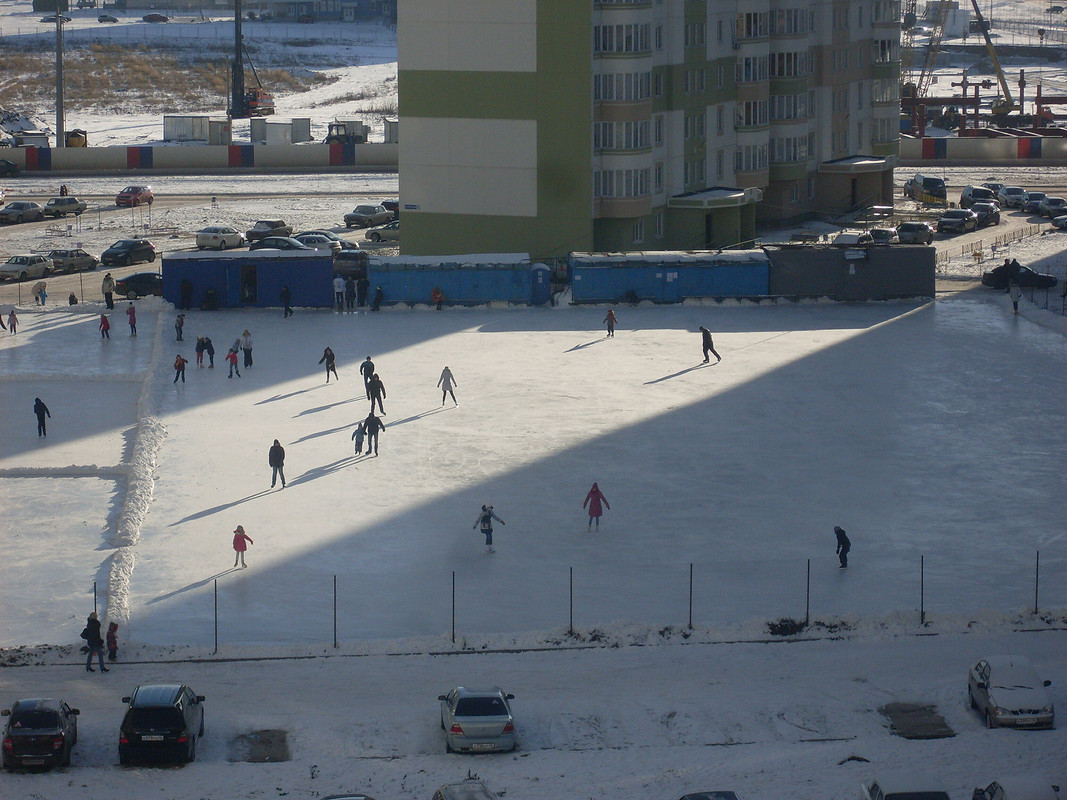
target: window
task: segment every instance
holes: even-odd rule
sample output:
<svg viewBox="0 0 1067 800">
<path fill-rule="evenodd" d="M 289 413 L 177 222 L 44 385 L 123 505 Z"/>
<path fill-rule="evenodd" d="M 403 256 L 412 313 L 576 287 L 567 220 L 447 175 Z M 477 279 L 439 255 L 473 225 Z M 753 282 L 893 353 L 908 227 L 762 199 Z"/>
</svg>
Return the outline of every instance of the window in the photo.
<svg viewBox="0 0 1067 800">
<path fill-rule="evenodd" d="M 654 234 L 656 239 L 660 239 L 664 238 L 664 213 L 661 211 L 655 213 L 653 218 L 654 222 Z"/>
<path fill-rule="evenodd" d="M 790 185 L 790 202 L 795 204 L 799 202 L 800 198 L 800 192 L 798 183 L 795 182 Z"/>
<path fill-rule="evenodd" d="M 812 70 L 812 56 L 807 50 L 800 52 L 787 52 L 772 54 L 769 60 L 769 73 L 771 77 L 791 77 L 804 76 L 810 74 Z M 834 52 L 835 62 L 838 53 Z"/>
<path fill-rule="evenodd" d="M 703 112 L 698 114 L 688 115 L 684 118 L 684 137 L 686 140 L 697 139 L 703 139 L 706 133 L 705 126 L 705 117 Z"/>
<path fill-rule="evenodd" d="M 834 72 L 841 72 L 850 70 L 850 51 L 847 49 L 838 49 L 833 51 L 832 68 Z"/>
<path fill-rule="evenodd" d="M 880 143 L 884 143 L 896 141 L 899 137 L 899 126 L 896 119 L 881 119 L 875 118 L 872 122 L 872 141 Z"/>
<path fill-rule="evenodd" d="M 650 169 L 639 169 L 594 171 L 594 197 L 614 198 L 641 197 L 649 195 Z"/>
<path fill-rule="evenodd" d="M 717 88 L 723 88 L 725 79 L 725 66 L 720 63 L 717 67 Z"/>
<path fill-rule="evenodd" d="M 724 106 L 718 105 L 716 108 L 716 133 L 720 136 L 724 134 Z"/>
<path fill-rule="evenodd" d="M 767 101 L 758 100 L 760 101 L 745 101 L 737 104 L 737 109 L 736 128 L 752 127 L 766 125 L 768 121 L 768 105 Z"/>
<path fill-rule="evenodd" d="M 613 73 L 593 75 L 594 101 L 638 101 L 650 99 L 651 93 L 651 74 L 647 72 L 637 73 Z"/>
<path fill-rule="evenodd" d="M 722 42 L 724 37 L 724 27 L 723 20 L 717 20 L 717 41 Z"/>
<path fill-rule="evenodd" d="M 664 118 L 662 114 L 654 116 L 654 144 L 661 147 L 664 143 Z"/>
<path fill-rule="evenodd" d="M 816 191 L 816 182 L 814 176 L 810 176 L 808 179 L 807 193 L 808 199 L 814 199 Z"/>
<path fill-rule="evenodd" d="M 636 244 L 644 242 L 644 225 L 643 220 L 639 220 L 633 223 L 632 232 L 632 241 Z"/>
<path fill-rule="evenodd" d="M 684 88 L 685 94 L 692 94 L 705 91 L 706 87 L 706 72 L 704 68 L 686 70 L 684 77 Z"/>
<path fill-rule="evenodd" d="M 766 169 L 768 164 L 767 144 L 760 144 L 758 145 L 750 145 L 740 146 L 735 153 L 735 171 L 749 171 L 762 170 Z"/>
<path fill-rule="evenodd" d="M 754 56 L 741 58 L 736 61 L 735 78 L 738 83 L 744 83 L 768 80 L 768 66 L 769 60 L 768 56 Z"/>
<path fill-rule="evenodd" d="M 649 124 L 647 120 L 621 122 L 600 122 L 594 123 L 594 150 L 598 151 L 607 150 L 632 150 L 649 148 Z"/>
<path fill-rule="evenodd" d="M 772 11 L 770 17 L 770 30 L 772 35 L 793 35 L 807 33 L 813 31 L 813 13 L 808 9 L 789 9 Z"/>
<path fill-rule="evenodd" d="M 769 143 L 769 160 L 773 163 L 784 163 L 805 161 L 811 158 L 809 137 L 805 136 L 785 137 L 772 138 Z"/>
<path fill-rule="evenodd" d="M 702 21 L 698 22 L 686 23 L 684 31 L 684 45 L 686 48 L 706 46 L 706 23 Z"/>
<path fill-rule="evenodd" d="M 871 82 L 871 101 L 877 103 L 894 103 L 899 102 L 899 82 L 895 80 L 876 79 Z"/>
<path fill-rule="evenodd" d="M 654 191 L 659 192 L 663 191 L 663 175 L 664 167 L 663 162 L 656 162 L 653 173 L 654 175 Z"/>
<path fill-rule="evenodd" d="M 655 51 L 663 51 L 663 26 L 656 26 L 655 31 Z"/>
<path fill-rule="evenodd" d="M 832 30 L 837 31 L 849 30 L 849 8 L 848 6 L 833 9 L 832 16 Z"/>
<path fill-rule="evenodd" d="M 864 105 L 864 84 L 861 80 L 856 86 L 857 91 L 856 102 L 856 109 L 863 109 Z"/>
<path fill-rule="evenodd" d="M 720 179 L 724 178 L 724 150 L 720 149 L 716 151 L 716 177 Z"/>
<path fill-rule="evenodd" d="M 808 118 L 811 114 L 808 93 L 796 95 L 771 95 L 769 99 L 769 113 L 770 121 L 774 122 Z"/>
<path fill-rule="evenodd" d="M 736 34 L 738 39 L 749 39 L 766 37 L 768 34 L 769 12 L 748 12 L 737 15 L 737 29 Z"/>
<path fill-rule="evenodd" d="M 686 186 L 695 184 L 702 186 L 706 183 L 706 164 L 705 159 L 701 158 L 684 162 L 683 168 L 683 181 Z"/>
<path fill-rule="evenodd" d="M 872 7 L 872 22 L 877 23 L 895 23 L 899 21 L 901 17 L 901 8 L 899 0 L 874 0 Z"/>
<path fill-rule="evenodd" d="M 613 25 L 595 26 L 593 30 L 595 53 L 621 53 L 648 52 L 650 48 L 650 24 L 619 24 Z"/>
<path fill-rule="evenodd" d="M 849 107 L 848 92 L 847 88 L 842 88 L 833 91 L 831 96 L 832 104 L 832 113 L 845 113 L 849 112 Z"/>
<path fill-rule="evenodd" d="M 897 55 L 899 42 L 892 40 L 875 40 L 873 43 L 872 57 L 875 63 L 892 63 L 899 60 Z"/>
<path fill-rule="evenodd" d="M 663 97 L 663 74 L 660 72 L 656 72 L 653 76 L 653 91 L 655 97 Z"/>
</svg>

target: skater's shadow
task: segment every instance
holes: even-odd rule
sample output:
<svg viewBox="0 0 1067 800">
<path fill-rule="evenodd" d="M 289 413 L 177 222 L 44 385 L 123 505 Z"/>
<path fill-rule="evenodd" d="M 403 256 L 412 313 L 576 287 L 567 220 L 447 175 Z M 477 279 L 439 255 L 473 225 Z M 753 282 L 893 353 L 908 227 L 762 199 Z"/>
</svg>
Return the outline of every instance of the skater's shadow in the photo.
<svg viewBox="0 0 1067 800">
<path fill-rule="evenodd" d="M 272 402 L 288 399 L 304 393 L 322 388 L 323 384 L 322 384 L 304 389 L 294 391 L 289 393 L 276 395 L 257 402 L 255 405 L 260 405 Z"/>
<path fill-rule="evenodd" d="M 297 484 L 311 481 L 344 469 L 361 459 L 357 456 L 350 456 L 328 464 L 307 470 L 305 473 L 288 482 L 287 486 L 292 486 Z"/>
<path fill-rule="evenodd" d="M 715 364 L 707 364 L 701 363 L 685 369 L 684 369 L 672 374 L 666 375 L 660 378 L 645 382 L 644 385 L 651 385 L 681 376 L 690 372 L 701 369 L 706 367 L 715 366 Z"/>
<path fill-rule="evenodd" d="M 357 398 L 351 398 L 349 399 L 340 401 L 322 406 L 310 408 L 300 412 L 293 417 L 296 418 L 306 415 L 328 410 L 337 406 L 342 405 L 356 401 Z"/>
<path fill-rule="evenodd" d="M 230 503 L 221 504 L 195 513 L 187 516 L 169 525 L 168 527 L 174 527 L 181 524 L 206 517 L 255 499 L 270 493 L 269 489 L 250 495 Z"/>
<path fill-rule="evenodd" d="M 403 419 L 391 421 L 389 427 L 393 427 L 423 418 L 434 414 L 441 413 L 449 409 L 445 407 L 439 407 L 417 414 L 408 417 Z"/>
<path fill-rule="evenodd" d="M 346 424 L 335 428 L 327 429 L 306 435 L 294 441 L 294 444 L 344 431 L 353 426 L 350 424 Z"/>
<path fill-rule="evenodd" d="M 572 352 L 589 347 L 590 346 L 604 342 L 608 337 L 606 336 L 592 341 L 576 345 L 564 352 Z"/>
<path fill-rule="evenodd" d="M 166 594 L 160 595 L 148 601 L 145 605 L 149 605 L 166 600 L 193 589 L 199 588 L 227 574 L 237 571 L 237 568 L 230 568 L 199 581 L 194 582 Z"/>
</svg>

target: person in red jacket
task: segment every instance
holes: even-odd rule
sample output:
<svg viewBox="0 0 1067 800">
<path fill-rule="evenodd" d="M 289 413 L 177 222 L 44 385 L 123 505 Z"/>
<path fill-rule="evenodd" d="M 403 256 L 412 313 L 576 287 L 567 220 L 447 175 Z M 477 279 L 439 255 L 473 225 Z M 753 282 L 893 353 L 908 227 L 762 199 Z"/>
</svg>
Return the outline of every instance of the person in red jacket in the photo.
<svg viewBox="0 0 1067 800">
<path fill-rule="evenodd" d="M 106 314 L 101 314 L 99 329 L 101 333 L 101 338 L 109 340 L 110 336 L 109 332 L 110 328 L 110 323 Z"/>
<path fill-rule="evenodd" d="M 229 371 L 228 378 L 232 378 L 235 371 L 237 376 L 241 377 L 238 367 L 238 360 L 236 350 L 231 348 L 224 359 L 229 363 Z"/>
<path fill-rule="evenodd" d="M 599 520 L 603 513 L 603 507 L 610 509 L 608 501 L 599 488 L 598 484 L 594 482 L 583 503 L 583 509 L 588 505 L 589 521 L 587 530 L 592 528 L 595 519 L 596 525 L 596 529 L 599 530 Z"/>
<path fill-rule="evenodd" d="M 237 568 L 239 562 L 242 569 L 246 567 L 244 557 L 248 544 L 254 544 L 253 540 L 246 534 L 242 525 L 238 525 L 234 531 L 233 544 L 233 548 L 235 551 L 235 559 L 234 568 Z"/>
<path fill-rule="evenodd" d="M 132 337 L 136 337 L 137 333 L 136 314 L 136 310 L 133 304 L 130 303 L 126 311 L 127 314 Z"/>
<path fill-rule="evenodd" d="M 117 660 L 118 645 L 117 640 L 118 623 L 114 622 L 110 622 L 106 637 L 106 645 L 108 653 L 108 659 L 113 662 Z"/>
</svg>

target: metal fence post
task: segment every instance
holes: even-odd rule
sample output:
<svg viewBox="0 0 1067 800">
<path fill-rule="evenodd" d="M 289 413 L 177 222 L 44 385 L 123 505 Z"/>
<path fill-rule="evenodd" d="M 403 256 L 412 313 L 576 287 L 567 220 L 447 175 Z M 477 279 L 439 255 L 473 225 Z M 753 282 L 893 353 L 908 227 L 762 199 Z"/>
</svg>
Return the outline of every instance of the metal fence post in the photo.
<svg viewBox="0 0 1067 800">
<path fill-rule="evenodd" d="M 333 577 L 333 645 L 334 649 L 338 649 L 337 622 L 337 577 L 335 573 Z"/>
<path fill-rule="evenodd" d="M 455 630 L 456 608 L 456 574 L 454 569 L 452 575 L 451 606 L 451 635 L 452 643 L 455 644 L 456 639 Z"/>
<path fill-rule="evenodd" d="M 214 649 L 213 654 L 218 654 L 218 586 L 217 579 L 213 580 L 214 588 Z"/>
<path fill-rule="evenodd" d="M 810 557 L 807 561 L 806 588 L 805 615 L 805 628 L 810 624 Z"/>
<path fill-rule="evenodd" d="M 569 622 L 568 633 L 572 635 L 574 631 L 573 622 L 573 606 L 574 602 L 573 585 L 573 567 L 569 567 Z"/>
<path fill-rule="evenodd" d="M 920 555 L 920 624 L 925 626 L 924 588 L 924 555 Z"/>
<path fill-rule="evenodd" d="M 694 567 L 692 562 L 689 563 L 689 604 L 688 627 L 691 631 L 693 628 L 693 583 Z"/>
<path fill-rule="evenodd" d="M 94 580 L 93 585 L 93 599 L 94 605 L 93 609 L 94 613 L 98 613 L 98 602 L 97 585 L 97 581 Z"/>
<path fill-rule="evenodd" d="M 1037 615 L 1039 608 L 1038 603 L 1039 581 L 1040 559 L 1040 551 L 1036 551 L 1035 556 L 1035 564 L 1034 609 L 1034 615 Z"/>
</svg>

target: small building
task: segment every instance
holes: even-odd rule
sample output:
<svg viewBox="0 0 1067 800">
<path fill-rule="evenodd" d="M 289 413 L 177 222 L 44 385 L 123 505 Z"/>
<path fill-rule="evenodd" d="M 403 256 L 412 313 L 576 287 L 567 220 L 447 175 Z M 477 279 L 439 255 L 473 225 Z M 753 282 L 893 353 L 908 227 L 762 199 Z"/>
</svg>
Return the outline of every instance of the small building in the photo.
<svg viewBox="0 0 1067 800">
<path fill-rule="evenodd" d="M 549 302 L 551 295 L 551 272 L 545 264 L 530 263 L 528 254 L 468 254 L 464 255 L 373 257 L 369 259 L 369 276 L 372 297 L 376 288 L 381 286 L 385 304 L 429 304 L 435 288 L 440 289 L 448 305 L 474 305 L 501 302 L 523 305 L 543 305 Z"/>
<path fill-rule="evenodd" d="M 282 287 L 289 286 L 292 297 L 292 306 L 332 308 L 334 297 L 332 283 L 334 275 L 333 255 L 318 251 L 257 250 L 251 251 L 164 253 L 162 258 L 163 298 L 179 306 L 183 280 L 192 283 L 192 305 L 203 308 L 279 307 Z"/>
</svg>

